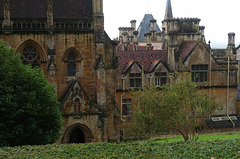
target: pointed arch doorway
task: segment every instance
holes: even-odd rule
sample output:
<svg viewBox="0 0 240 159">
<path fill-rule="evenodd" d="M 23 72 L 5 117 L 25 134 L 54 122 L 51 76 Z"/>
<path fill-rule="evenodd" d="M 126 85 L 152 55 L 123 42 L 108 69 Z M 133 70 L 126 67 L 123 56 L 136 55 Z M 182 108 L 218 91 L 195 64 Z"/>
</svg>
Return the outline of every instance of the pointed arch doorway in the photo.
<svg viewBox="0 0 240 159">
<path fill-rule="evenodd" d="M 65 143 L 89 143 L 93 141 L 93 137 L 91 131 L 87 126 L 83 124 L 77 123 L 78 124 L 74 124 L 70 126 L 69 126 L 65 132 L 65 134 L 62 142 Z"/>
<path fill-rule="evenodd" d="M 76 129 L 72 131 L 69 137 L 69 143 L 85 143 L 86 142 L 85 139 L 85 135 L 83 131 L 81 129 L 77 128 Z"/>
</svg>

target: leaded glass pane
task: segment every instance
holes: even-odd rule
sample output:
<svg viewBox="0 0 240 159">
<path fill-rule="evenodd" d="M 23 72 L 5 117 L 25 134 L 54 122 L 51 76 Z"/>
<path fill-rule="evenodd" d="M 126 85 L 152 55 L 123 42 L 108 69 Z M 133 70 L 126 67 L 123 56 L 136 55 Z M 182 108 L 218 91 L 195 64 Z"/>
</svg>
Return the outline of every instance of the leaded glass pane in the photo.
<svg viewBox="0 0 240 159">
<path fill-rule="evenodd" d="M 68 64 L 68 76 L 75 76 L 76 74 L 76 64 L 71 62 L 71 63 Z"/>
</svg>

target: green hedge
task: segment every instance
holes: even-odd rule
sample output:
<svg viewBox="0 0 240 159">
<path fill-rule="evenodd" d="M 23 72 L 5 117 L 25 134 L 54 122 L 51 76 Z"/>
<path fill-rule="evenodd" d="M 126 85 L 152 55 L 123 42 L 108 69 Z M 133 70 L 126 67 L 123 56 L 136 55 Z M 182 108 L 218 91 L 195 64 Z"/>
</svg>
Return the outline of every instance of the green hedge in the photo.
<svg viewBox="0 0 240 159">
<path fill-rule="evenodd" d="M 192 141 L 187 143 L 183 142 L 162 143 L 158 143 L 151 141 L 132 142 L 126 143 L 102 143 L 82 144 L 56 145 L 58 144 L 48 145 L 35 146 L 9 147 L 4 147 L 0 148 L 0 158 L 191 158 L 195 158 L 199 159 L 202 158 L 206 158 L 210 159 L 212 156 L 214 159 L 223 158 L 240 158 L 240 138 L 236 139 L 220 140 L 215 140 L 206 142 L 200 141 Z"/>
</svg>

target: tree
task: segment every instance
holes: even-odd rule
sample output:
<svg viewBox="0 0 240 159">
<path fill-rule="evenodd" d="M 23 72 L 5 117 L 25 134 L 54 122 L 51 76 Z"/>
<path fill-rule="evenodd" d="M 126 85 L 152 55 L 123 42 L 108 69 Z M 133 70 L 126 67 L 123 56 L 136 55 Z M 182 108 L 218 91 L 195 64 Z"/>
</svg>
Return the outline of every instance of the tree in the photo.
<svg viewBox="0 0 240 159">
<path fill-rule="evenodd" d="M 163 128 L 168 129 L 172 129 L 176 131 L 182 135 L 185 141 L 191 140 L 192 139 L 197 140 L 202 126 L 201 120 L 205 118 L 218 108 L 218 104 L 215 96 L 209 97 L 207 93 L 200 90 L 196 85 L 187 74 L 181 72 L 181 74 L 175 73 L 177 77 L 176 80 L 172 79 L 172 84 L 163 86 L 161 90 L 157 90 L 156 88 L 152 87 L 141 90 L 133 93 L 133 101 L 132 109 L 133 107 L 132 114 L 131 128 L 132 132 L 138 132 L 141 134 L 146 134 L 148 133 L 151 137 L 151 131 L 157 133 L 164 130 Z"/>
<path fill-rule="evenodd" d="M 21 61 L 20 55 L 13 56 L 13 50 L 8 48 L 4 42 L 0 42 L 0 122 L 0 146 L 6 146 L 42 144 L 54 143 L 59 136 L 60 129 L 62 126 L 62 119 L 58 101 L 56 95 L 55 88 L 49 84 L 40 68 L 31 68 L 31 66 L 23 65 Z"/>
<path fill-rule="evenodd" d="M 213 97 L 208 96 L 207 92 L 201 91 L 191 79 L 190 77 L 185 74 L 186 73 L 181 72 L 181 74 L 177 74 L 178 76 L 171 86 L 163 86 L 162 91 L 161 101 L 161 105 L 159 108 L 159 112 L 161 112 L 160 120 L 162 120 L 165 127 L 167 128 L 174 129 L 182 135 L 185 141 L 192 140 L 197 140 L 199 136 L 202 126 L 201 120 L 207 117 L 215 110 L 219 107 L 218 103 L 216 101 L 216 96 L 211 96 Z"/>
<path fill-rule="evenodd" d="M 160 106 L 160 94 L 156 87 L 151 87 L 145 89 L 134 92 L 132 91 L 133 100 L 131 108 L 131 113 L 130 128 L 130 132 L 133 132 L 129 135 L 133 135 L 136 138 L 146 137 L 150 137 L 164 129 L 160 120 L 159 119 L 159 114 L 160 116 L 158 109 Z"/>
</svg>

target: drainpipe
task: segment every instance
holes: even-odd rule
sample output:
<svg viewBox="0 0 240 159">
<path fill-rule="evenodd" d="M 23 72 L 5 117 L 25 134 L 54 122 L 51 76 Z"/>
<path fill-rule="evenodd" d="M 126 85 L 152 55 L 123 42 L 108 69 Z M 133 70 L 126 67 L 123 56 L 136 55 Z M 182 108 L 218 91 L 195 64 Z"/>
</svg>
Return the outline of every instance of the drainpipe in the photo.
<svg viewBox="0 0 240 159">
<path fill-rule="evenodd" d="M 142 76 L 141 74 L 142 78 L 142 89 L 144 89 L 145 82 L 144 79 L 145 81 L 144 74 L 144 65 L 142 65 Z"/>
<path fill-rule="evenodd" d="M 123 91 L 123 92 L 121 96 L 121 108 L 120 112 L 121 120 L 122 121 L 124 122 L 123 115 L 122 116 L 123 108 L 123 104 L 122 100 L 125 94 L 125 82 L 126 76 L 122 75 Z"/>
<path fill-rule="evenodd" d="M 212 80 L 211 75 L 211 64 L 212 66 L 211 62 L 211 59 L 212 51 L 210 46 L 209 62 L 209 97 L 211 97 L 211 89 L 212 83 L 211 85 Z M 210 40 L 209 42 L 209 47 L 210 45 Z M 210 120 L 210 116 L 209 114 L 209 118 Z"/>
<path fill-rule="evenodd" d="M 230 59 L 228 54 L 228 69 L 227 84 L 227 116 L 232 123 L 233 124 L 233 128 L 235 128 L 235 124 L 230 117 L 229 114 L 228 110 L 229 106 L 229 89 L 230 79 L 229 75 L 230 71 Z"/>
<path fill-rule="evenodd" d="M 211 85 L 212 87 L 211 82 L 212 82 L 211 73 L 211 59 L 212 51 L 210 48 L 210 53 L 209 62 L 210 66 L 209 67 L 209 89 L 210 87 L 209 91 L 209 95 L 211 98 Z"/>
</svg>

